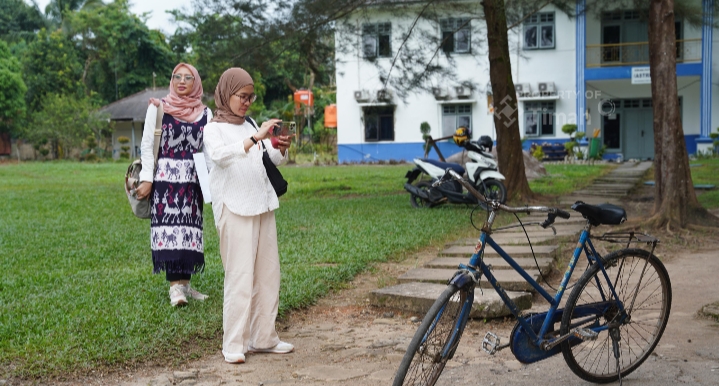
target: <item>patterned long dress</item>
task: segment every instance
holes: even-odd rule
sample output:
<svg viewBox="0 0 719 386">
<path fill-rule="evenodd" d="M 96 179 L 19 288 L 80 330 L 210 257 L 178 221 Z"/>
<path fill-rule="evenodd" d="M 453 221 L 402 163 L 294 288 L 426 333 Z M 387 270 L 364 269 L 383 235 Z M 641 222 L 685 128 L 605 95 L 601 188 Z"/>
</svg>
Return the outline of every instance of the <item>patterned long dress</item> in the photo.
<svg viewBox="0 0 719 386">
<path fill-rule="evenodd" d="M 170 115 L 164 114 L 162 121 L 162 130 L 157 169 L 155 174 L 151 196 L 151 243 L 154 274 L 163 271 L 176 274 L 192 274 L 200 272 L 204 267 L 203 232 L 203 198 L 196 174 L 193 154 L 200 151 L 203 145 L 203 131 L 207 121 L 207 108 L 199 121 L 191 123 L 177 120 Z"/>
</svg>

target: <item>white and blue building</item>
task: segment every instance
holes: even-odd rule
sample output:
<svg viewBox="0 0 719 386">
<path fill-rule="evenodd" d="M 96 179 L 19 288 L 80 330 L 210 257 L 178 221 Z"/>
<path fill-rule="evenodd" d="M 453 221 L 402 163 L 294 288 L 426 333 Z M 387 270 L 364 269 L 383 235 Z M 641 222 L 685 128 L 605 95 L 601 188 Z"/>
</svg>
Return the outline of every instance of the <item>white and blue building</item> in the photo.
<svg viewBox="0 0 719 386">
<path fill-rule="evenodd" d="M 533 143 L 563 143 L 570 137 L 560 130 L 565 123 L 574 124 L 590 138 L 598 131 L 600 142 L 606 146 L 604 158 L 652 159 L 654 155 L 652 98 L 650 86 L 647 23 L 635 9 L 617 9 L 596 14 L 583 12 L 586 0 L 577 0 L 575 15 L 570 16 L 551 5 L 545 7 L 509 31 L 513 79 L 517 90 L 519 125 L 526 150 Z M 353 35 L 336 33 L 337 44 L 352 45 L 352 50 L 338 50 L 336 75 L 338 124 L 337 141 L 339 162 L 353 162 L 387 160 L 410 160 L 423 155 L 421 122 L 429 122 L 434 139 L 451 135 L 459 125 L 469 126 L 474 140 L 485 134 L 496 140 L 493 115 L 507 113 L 492 99 L 487 56 L 485 21 L 475 17 L 482 12 L 479 2 L 468 3 L 467 13 L 450 14 L 436 23 L 415 26 L 415 31 L 421 30 L 447 38 L 442 50 L 454 60 L 458 79 L 469 80 L 473 86 L 437 80 L 432 92 L 413 93 L 403 100 L 397 97 L 391 88 L 383 88 L 378 65 L 387 71 L 404 38 L 403 34 L 415 20 L 416 12 L 402 18 L 379 7 L 351 21 L 361 33 Z M 719 126 L 719 116 L 711 114 L 719 105 L 719 86 L 711 81 L 718 78 L 714 64 L 719 58 L 710 15 L 702 27 L 694 26 L 681 19 L 676 20 L 677 58 L 677 79 L 681 118 L 687 149 L 690 154 L 709 150 L 713 144 L 709 134 Z M 441 143 L 442 154 L 449 155 L 459 150 L 453 143 Z M 714 0 L 695 0 L 711 15 Z M 440 53 L 435 60 L 438 64 L 447 64 L 446 56 Z"/>
</svg>

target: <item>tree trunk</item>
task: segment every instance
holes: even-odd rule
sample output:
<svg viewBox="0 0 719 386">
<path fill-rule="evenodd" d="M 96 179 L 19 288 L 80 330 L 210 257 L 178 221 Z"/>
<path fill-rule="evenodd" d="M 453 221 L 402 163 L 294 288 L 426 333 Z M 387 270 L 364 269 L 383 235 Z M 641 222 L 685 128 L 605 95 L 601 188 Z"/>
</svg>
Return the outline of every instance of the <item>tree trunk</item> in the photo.
<svg viewBox="0 0 719 386">
<path fill-rule="evenodd" d="M 654 161 L 655 195 L 654 212 L 649 221 L 649 225 L 658 228 L 686 228 L 689 223 L 704 225 L 719 225 L 719 220 L 703 209 L 697 200 L 693 185 L 684 135 L 679 112 L 677 84 L 674 0 L 651 0 L 649 12 L 649 45 L 655 153 Z"/>
<path fill-rule="evenodd" d="M 504 0 L 484 0 L 483 6 L 487 27 L 487 35 L 489 55 L 490 75 L 494 105 L 494 121 L 497 134 L 497 150 L 499 169 L 506 178 L 505 184 L 508 192 L 508 198 L 512 199 L 527 200 L 533 196 L 526 177 L 518 119 L 518 103 L 512 77 L 508 42 L 507 25 Z"/>
</svg>

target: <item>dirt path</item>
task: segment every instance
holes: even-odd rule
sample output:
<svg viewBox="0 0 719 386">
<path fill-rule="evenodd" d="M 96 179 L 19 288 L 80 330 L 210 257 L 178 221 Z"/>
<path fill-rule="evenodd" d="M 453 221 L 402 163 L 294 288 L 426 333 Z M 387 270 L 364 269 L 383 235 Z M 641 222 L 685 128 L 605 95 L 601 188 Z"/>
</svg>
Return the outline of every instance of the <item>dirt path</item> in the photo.
<svg viewBox="0 0 719 386">
<path fill-rule="evenodd" d="M 118 371 L 108 376 L 81 379 L 60 384 L 129 385 L 350 385 L 368 386 L 388 385 L 422 316 L 369 307 L 367 293 L 407 270 L 436 255 L 437 250 L 427 250 L 402 262 L 379 265 L 374 272 L 358 276 L 346 289 L 321 300 L 314 307 L 292 313 L 280 326 L 280 337 L 296 346 L 295 353 L 284 355 L 248 355 L 246 364 L 230 365 L 225 363 L 220 352 L 176 367 L 148 367 L 135 371 Z M 623 383 L 627 385 L 666 385 L 670 384 L 719 385 L 719 324 L 696 316 L 697 311 L 704 305 L 719 300 L 719 240 L 701 244 L 690 241 L 697 249 L 687 249 L 675 244 L 657 251 L 667 267 L 673 286 L 673 301 L 670 321 L 662 339 L 653 356 Z M 496 385 L 555 385 L 561 382 L 572 385 L 585 384 L 570 371 L 560 355 L 532 365 L 522 365 L 512 357 L 510 350 L 504 350 L 491 357 L 479 350 L 482 338 L 487 331 L 495 331 L 505 342 L 515 322 L 510 320 L 495 320 L 488 322 L 471 320 L 455 357 L 448 365 L 438 384 L 450 385 L 473 384 Z M 626 205 L 630 213 L 646 210 L 641 202 Z"/>
</svg>

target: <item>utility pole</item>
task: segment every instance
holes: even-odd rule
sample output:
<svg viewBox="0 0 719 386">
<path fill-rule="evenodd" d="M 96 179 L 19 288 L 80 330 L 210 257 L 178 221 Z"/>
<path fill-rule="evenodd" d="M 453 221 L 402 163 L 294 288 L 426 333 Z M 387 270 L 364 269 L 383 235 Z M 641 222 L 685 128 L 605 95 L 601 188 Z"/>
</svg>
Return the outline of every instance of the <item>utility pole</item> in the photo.
<svg viewBox="0 0 719 386">
<path fill-rule="evenodd" d="M 156 74 L 153 70 L 152 77 L 153 77 L 152 80 L 152 87 L 154 91 L 155 88 L 155 84 Z"/>
</svg>

